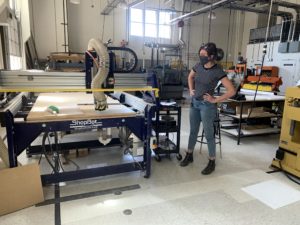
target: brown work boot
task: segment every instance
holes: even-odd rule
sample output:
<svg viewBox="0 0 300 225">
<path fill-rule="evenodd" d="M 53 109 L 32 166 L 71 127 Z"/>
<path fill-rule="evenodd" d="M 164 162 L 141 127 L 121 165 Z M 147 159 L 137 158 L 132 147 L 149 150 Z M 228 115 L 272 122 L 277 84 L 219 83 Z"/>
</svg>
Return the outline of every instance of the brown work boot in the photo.
<svg viewBox="0 0 300 225">
<path fill-rule="evenodd" d="M 212 173 L 215 169 L 215 160 L 209 160 L 208 164 L 201 173 L 204 175 L 208 175 Z"/>
<path fill-rule="evenodd" d="M 185 158 L 181 161 L 180 166 L 184 167 L 188 165 L 188 164 L 193 162 L 193 153 L 188 153 L 187 151 Z"/>
</svg>

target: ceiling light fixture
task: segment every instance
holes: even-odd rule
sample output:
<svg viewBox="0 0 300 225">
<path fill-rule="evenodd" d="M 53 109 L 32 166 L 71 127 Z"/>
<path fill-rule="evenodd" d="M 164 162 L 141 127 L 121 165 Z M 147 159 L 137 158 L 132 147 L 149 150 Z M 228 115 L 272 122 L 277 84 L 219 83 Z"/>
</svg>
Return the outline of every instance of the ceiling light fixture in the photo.
<svg viewBox="0 0 300 225">
<path fill-rule="evenodd" d="M 70 0 L 70 3 L 76 4 L 80 4 L 80 0 Z"/>
</svg>

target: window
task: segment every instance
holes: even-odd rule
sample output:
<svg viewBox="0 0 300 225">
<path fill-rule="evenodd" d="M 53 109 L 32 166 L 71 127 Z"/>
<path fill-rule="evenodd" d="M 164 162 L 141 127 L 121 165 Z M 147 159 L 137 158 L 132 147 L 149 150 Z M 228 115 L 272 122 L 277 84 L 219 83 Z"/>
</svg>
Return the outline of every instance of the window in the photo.
<svg viewBox="0 0 300 225">
<path fill-rule="evenodd" d="M 130 35 L 135 36 L 157 38 L 161 38 L 170 39 L 171 37 L 171 27 L 169 23 L 169 22 L 171 18 L 171 13 L 169 12 L 163 12 L 156 10 L 146 10 L 131 8 L 130 13 Z"/>
<path fill-rule="evenodd" d="M 145 36 L 147 37 L 151 37 L 156 38 L 157 36 L 157 18 L 156 11 L 150 10 L 146 10 L 145 13 Z"/>
<path fill-rule="evenodd" d="M 160 17 L 159 24 L 159 37 L 162 38 L 170 38 L 171 34 L 171 29 L 170 25 L 168 25 L 171 19 L 171 13 L 167 12 L 159 12 L 159 19 Z"/>
<path fill-rule="evenodd" d="M 131 8 L 131 12 L 130 16 L 131 22 L 130 30 L 130 34 L 134 36 L 143 36 L 143 11 L 139 9 L 137 9 Z"/>
</svg>

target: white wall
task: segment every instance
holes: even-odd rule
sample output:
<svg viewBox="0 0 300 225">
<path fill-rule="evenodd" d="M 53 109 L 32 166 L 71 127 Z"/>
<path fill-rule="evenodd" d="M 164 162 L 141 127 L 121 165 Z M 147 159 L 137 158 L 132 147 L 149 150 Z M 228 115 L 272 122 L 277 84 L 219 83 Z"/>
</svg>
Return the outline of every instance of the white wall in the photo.
<svg viewBox="0 0 300 225">
<path fill-rule="evenodd" d="M 81 1 L 80 5 L 68 4 L 69 20 L 70 50 L 77 52 L 83 52 L 86 50 L 88 42 L 91 38 L 98 38 L 104 42 L 110 39 L 112 40 L 114 46 L 120 46 L 121 40 L 127 40 L 129 44 L 128 47 L 133 49 L 137 54 L 140 60 L 144 58 L 149 59 L 151 54 L 151 48 L 144 48 L 144 43 L 151 41 L 162 43 L 172 43 L 172 40 L 168 41 L 161 39 L 146 38 L 131 36 L 127 37 L 127 25 L 126 23 L 128 10 L 121 8 L 114 8 L 110 14 L 105 16 L 99 13 L 106 7 L 106 1 L 94 1 L 94 7 L 92 8 L 90 2 Z M 139 8 L 158 8 L 158 0 L 154 0 L 139 4 Z M 174 30 L 174 34 L 178 34 Z M 102 30 L 104 25 L 104 31 Z"/>
<path fill-rule="evenodd" d="M 114 46 L 119 46 L 122 39 L 127 40 L 126 21 L 127 13 L 125 9 L 117 8 L 112 11 L 109 15 L 104 17 L 101 12 L 106 5 L 106 1 L 101 0 L 81 1 L 80 5 L 76 5 L 68 3 L 69 32 L 70 50 L 76 52 L 85 52 L 89 39 L 94 38 L 98 38 L 102 39 L 102 32 L 104 42 L 112 38 Z M 62 43 L 60 37 L 63 37 L 63 30 L 58 30 L 62 27 L 58 24 L 62 22 L 59 18 L 59 12 L 62 12 L 61 6 L 55 2 L 60 0 L 32 0 L 32 6 L 33 22 L 32 24 L 38 52 L 40 58 L 46 58 L 51 52 L 60 51 L 60 47 Z M 244 17 L 243 13 L 232 11 L 232 18 L 230 22 L 230 29 L 229 44 L 227 47 L 227 38 L 229 23 L 229 9 L 215 9 L 217 18 L 212 20 L 211 33 L 211 40 L 226 52 L 228 46 L 228 61 L 235 61 L 238 51 L 242 51 L 244 45 L 245 35 Z M 190 43 L 189 54 L 186 48 L 183 52 L 185 61 L 189 56 L 190 62 L 190 68 L 198 61 L 197 52 L 201 44 L 208 41 L 208 25 L 209 21 L 207 13 L 193 17 L 185 22 L 183 38 L 186 43 Z M 172 25 L 172 40 L 155 39 L 151 39 L 129 36 L 129 47 L 135 51 L 140 59 L 150 59 L 151 53 L 151 49 L 143 46 L 144 42 L 151 41 L 162 43 L 178 44 L 178 31 L 177 24 Z M 148 0 L 138 6 L 148 8 L 164 8 L 163 1 L 155 0 Z M 194 10 L 204 6 L 197 4 L 193 4 L 191 9 Z M 180 10 L 180 1 L 176 1 L 176 9 Z M 186 10 L 191 8 L 187 3 Z M 104 32 L 103 29 L 103 22 L 104 24 Z"/>
<path fill-rule="evenodd" d="M 22 66 L 25 70 L 26 66 L 25 48 L 24 46 L 25 42 L 26 42 L 30 36 L 31 32 L 30 24 L 29 5 L 29 1 L 27 0 L 17 0 L 16 3 L 16 9 L 18 13 L 20 13 L 21 32 L 22 38 L 22 49 L 21 47 L 22 55 Z"/>
<path fill-rule="evenodd" d="M 69 31 L 70 43 L 70 50 L 76 52 L 84 52 L 87 48 L 88 43 L 91 38 L 99 38 L 105 42 L 109 39 L 111 39 L 115 42 L 123 33 L 123 39 L 126 39 L 125 34 L 125 23 L 126 17 L 122 9 L 118 8 L 114 10 L 109 15 L 105 16 L 100 13 L 106 5 L 106 1 L 99 1 L 93 1 L 93 8 L 90 1 L 81 1 L 80 5 L 68 4 Z"/>
<path fill-rule="evenodd" d="M 242 44 L 241 43 L 243 39 L 241 36 L 244 28 L 244 15 L 239 12 L 235 11 L 231 11 L 231 18 L 229 22 L 230 14 L 230 10 L 221 8 L 223 9 L 214 10 L 217 19 L 211 20 L 211 28 L 210 41 L 216 43 L 217 47 L 222 48 L 225 54 L 223 61 L 225 61 L 227 54 L 227 62 L 233 61 L 237 58 L 237 54 L 241 49 Z M 194 17 L 191 20 L 190 50 L 190 62 L 191 66 L 197 62 L 198 58 L 192 56 L 196 56 L 199 48 L 201 44 L 208 41 L 209 27 L 209 23 L 208 12 Z M 204 7 L 195 4 L 194 9 Z M 228 30 L 229 32 L 229 41 L 228 38 Z"/>
<path fill-rule="evenodd" d="M 0 42 L 0 69 L 3 69 L 4 68 L 3 59 L 2 48 L 1 39 Z M 1 14 L 3 9 L 6 7 L 6 2 L 7 4 L 6 0 L 0 0 L 0 14 Z"/>
<path fill-rule="evenodd" d="M 31 0 L 31 5 L 30 9 L 32 18 L 31 25 L 38 53 L 39 58 L 45 58 L 49 56 L 50 52 L 55 52 L 64 51 L 64 36 L 63 25 L 60 23 L 63 23 L 63 0 Z"/>
<path fill-rule="evenodd" d="M 105 41 L 112 38 L 114 46 L 118 46 L 123 39 L 127 40 L 126 23 L 126 10 L 119 8 L 114 9 L 107 17 L 100 14 L 100 13 L 106 5 L 106 1 L 97 0 L 92 1 L 81 1 L 80 5 L 76 5 L 68 3 L 69 32 L 70 50 L 76 52 L 85 52 L 88 41 L 92 38 L 99 38 Z M 219 9 L 214 12 L 216 12 L 217 20 L 212 20 L 211 37 L 211 41 L 216 42 L 217 46 L 222 48 L 226 53 L 228 47 L 227 58 L 228 61 L 235 61 L 237 57 L 237 52 L 242 52 L 242 56 L 246 54 L 246 46 L 248 42 L 250 29 L 256 27 L 257 21 L 257 15 L 253 13 L 244 13 L 236 11 L 232 11 L 231 21 L 229 22 L 229 9 Z M 62 5 L 57 2 L 62 0 L 32 0 L 33 6 L 33 26 L 39 57 L 44 58 L 54 51 L 63 51 L 62 45 L 63 43 L 63 28 L 60 24 L 62 21 Z M 202 42 L 208 42 L 208 26 L 209 20 L 206 13 L 193 17 L 190 21 L 190 28 L 189 26 L 189 21 L 185 21 L 184 33 L 183 38 L 187 44 L 189 35 L 190 52 L 184 51 L 185 59 L 189 56 L 190 62 L 190 67 L 199 59 L 195 56 Z M 151 54 L 151 49 L 143 47 L 143 43 L 147 41 L 153 41 L 163 43 L 178 43 L 178 31 L 176 23 L 173 27 L 172 39 L 169 41 L 161 39 L 151 39 L 129 36 L 129 47 L 135 51 L 140 59 L 144 58 L 149 59 Z M 140 4 L 140 7 L 150 8 L 153 7 L 162 7 L 157 0 L 149 0 L 144 4 Z M 192 11 L 204 6 L 196 4 L 192 4 Z M 229 42 L 227 39 L 229 24 L 230 22 L 230 27 Z M 190 8 L 188 3 L 186 9 Z M 176 9 L 180 9 L 179 4 Z M 187 34 L 190 29 L 190 35 Z"/>
<path fill-rule="evenodd" d="M 4 7 L 6 7 L 7 0 L 0 0 L 0 14 L 1 12 L 2 11 Z"/>
<path fill-rule="evenodd" d="M 250 31 L 252 29 L 257 28 L 258 18 L 258 14 L 250 12 L 246 12 L 245 15 L 245 19 L 243 32 L 242 47 L 241 53 L 245 58 L 246 56 L 247 44 L 249 43 Z"/>
<path fill-rule="evenodd" d="M 114 9 L 109 15 L 104 17 L 101 12 L 106 5 L 106 1 L 100 0 L 87 1 L 82 0 L 80 5 L 70 4 L 68 0 L 69 36 L 70 46 L 70 50 L 76 52 L 84 52 L 90 38 L 98 38 L 102 39 L 102 32 L 104 42 L 112 38 L 114 46 L 119 46 L 122 39 L 127 39 L 126 22 L 126 10 L 119 8 Z M 238 52 L 245 56 L 249 37 L 250 29 L 257 27 L 257 14 L 245 12 L 232 11 L 232 19 L 229 23 L 229 9 L 215 9 L 217 20 L 212 20 L 211 41 L 216 42 L 217 46 L 222 48 L 226 52 L 227 48 L 228 61 L 236 62 Z M 61 23 L 62 21 L 62 0 L 30 0 L 32 3 L 33 19 L 32 26 L 34 31 L 38 53 L 41 58 L 46 58 L 51 52 L 58 51 L 63 51 L 63 31 Z M 206 13 L 194 17 L 185 23 L 183 38 L 186 43 L 190 43 L 189 53 L 185 49 L 184 54 L 184 59 L 190 58 L 190 68 L 199 59 L 195 56 L 201 43 L 208 41 L 208 26 L 209 20 Z M 172 39 L 168 41 L 160 39 L 145 39 L 137 37 L 129 37 L 129 47 L 135 51 L 140 59 L 149 59 L 151 54 L 151 49 L 143 46 L 144 41 L 178 44 L 178 29 L 176 24 L 172 26 Z M 148 8 L 164 8 L 163 1 L 155 0 L 148 0 L 138 6 Z M 204 7 L 194 3 L 190 9 L 193 10 Z M 230 39 L 227 46 L 227 35 L 230 22 Z M 176 1 L 176 10 L 180 10 L 180 5 L 181 1 Z M 186 3 L 186 10 L 190 10 L 189 3 Z M 291 11 L 281 7 L 280 10 Z M 290 2 L 298 2 L 295 0 L 290 0 Z"/>
</svg>

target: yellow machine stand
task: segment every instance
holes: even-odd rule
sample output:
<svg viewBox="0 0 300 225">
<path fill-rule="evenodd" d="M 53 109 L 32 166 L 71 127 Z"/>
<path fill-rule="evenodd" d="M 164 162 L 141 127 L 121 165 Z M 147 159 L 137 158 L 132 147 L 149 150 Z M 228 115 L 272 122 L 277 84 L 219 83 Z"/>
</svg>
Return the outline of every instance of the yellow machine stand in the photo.
<svg viewBox="0 0 300 225">
<path fill-rule="evenodd" d="M 282 125 L 280 139 L 279 148 L 276 153 L 276 158 L 272 160 L 272 165 L 285 171 L 299 178 L 300 178 L 300 87 L 292 87 L 287 89 L 283 116 L 282 121 Z"/>
</svg>

